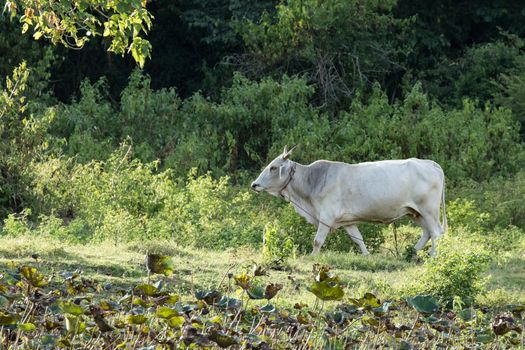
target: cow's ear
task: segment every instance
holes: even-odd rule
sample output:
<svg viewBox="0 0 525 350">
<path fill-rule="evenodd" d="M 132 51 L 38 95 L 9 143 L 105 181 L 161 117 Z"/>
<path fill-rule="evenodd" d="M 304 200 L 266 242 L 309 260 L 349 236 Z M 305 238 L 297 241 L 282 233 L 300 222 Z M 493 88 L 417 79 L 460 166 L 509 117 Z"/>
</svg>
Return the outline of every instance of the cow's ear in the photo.
<svg viewBox="0 0 525 350">
<path fill-rule="evenodd" d="M 294 146 L 289 150 L 288 151 L 286 145 L 285 147 L 282 158 L 284 159 L 288 159 L 292 152 L 297 146 L 296 144 L 295 146 Z"/>
</svg>

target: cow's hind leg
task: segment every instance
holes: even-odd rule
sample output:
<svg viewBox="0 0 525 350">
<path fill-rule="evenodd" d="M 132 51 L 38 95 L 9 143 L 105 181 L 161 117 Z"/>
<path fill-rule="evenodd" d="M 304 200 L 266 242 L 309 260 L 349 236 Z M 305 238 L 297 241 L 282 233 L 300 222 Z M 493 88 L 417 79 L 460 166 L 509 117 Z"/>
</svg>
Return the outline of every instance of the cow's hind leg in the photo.
<svg viewBox="0 0 525 350">
<path fill-rule="evenodd" d="M 415 246 L 415 250 L 418 251 L 422 249 L 426 244 L 430 238 L 430 235 L 428 231 L 426 223 L 422 216 L 418 213 L 417 212 L 417 216 L 412 217 L 413 221 L 419 226 L 421 227 L 423 231 L 421 237 Z"/>
<path fill-rule="evenodd" d="M 421 237 L 415 246 L 415 250 L 418 251 L 422 249 L 426 244 L 430 238 L 430 234 L 428 232 L 424 227 L 423 230 Z"/>
<path fill-rule="evenodd" d="M 344 228 L 349 236 L 359 247 L 363 255 L 369 255 L 369 251 L 367 249 L 362 236 L 356 225 L 348 225 L 350 226 L 345 226 Z"/>
<path fill-rule="evenodd" d="M 318 254 L 327 236 L 330 231 L 330 227 L 327 226 L 321 223 L 320 223 L 315 237 L 313 249 L 312 254 Z"/>
<path fill-rule="evenodd" d="M 435 215 L 431 215 L 427 213 L 421 213 L 421 216 L 414 219 L 417 224 L 423 228 L 423 232 L 422 236 L 418 242 L 415 247 L 416 251 L 421 250 L 428 241 L 430 238 L 432 242 L 430 256 L 437 256 L 436 246 L 436 242 L 442 233 L 442 229 L 439 220 Z"/>
</svg>

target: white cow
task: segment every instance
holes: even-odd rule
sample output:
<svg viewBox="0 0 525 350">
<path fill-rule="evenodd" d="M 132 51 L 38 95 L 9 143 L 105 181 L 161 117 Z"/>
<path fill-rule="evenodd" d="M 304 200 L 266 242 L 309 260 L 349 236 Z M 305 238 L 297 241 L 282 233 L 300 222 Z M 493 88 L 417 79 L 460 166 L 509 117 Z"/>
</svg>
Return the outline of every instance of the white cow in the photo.
<svg viewBox="0 0 525 350">
<path fill-rule="evenodd" d="M 323 160 L 319 160 L 307 166 L 291 161 L 289 157 L 291 152 L 285 147 L 283 154 L 274 159 L 251 185 L 252 189 L 258 192 L 265 191 L 275 196 L 280 196 L 291 202 L 298 214 L 317 227 L 312 254 L 318 253 L 324 242 L 328 233 L 342 226 L 358 246 L 363 254 L 369 254 L 356 224 L 360 222 L 376 222 L 388 224 L 405 215 L 409 215 L 417 225 L 422 226 L 423 234 L 414 249 L 421 250 L 430 238 L 432 242 L 431 255 L 436 256 L 436 240 L 447 230 L 447 222 L 445 212 L 444 174 L 440 166 L 435 161 L 412 158 L 404 160 L 392 160 L 351 164 Z M 440 223 L 440 208 L 443 204 L 442 223 Z"/>
</svg>

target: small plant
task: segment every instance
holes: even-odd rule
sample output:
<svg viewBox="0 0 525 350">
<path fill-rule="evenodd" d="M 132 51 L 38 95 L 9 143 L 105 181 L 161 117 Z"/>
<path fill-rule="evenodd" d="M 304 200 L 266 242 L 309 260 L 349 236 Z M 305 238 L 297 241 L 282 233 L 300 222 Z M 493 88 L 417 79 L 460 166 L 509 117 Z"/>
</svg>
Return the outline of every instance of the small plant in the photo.
<svg viewBox="0 0 525 350">
<path fill-rule="evenodd" d="M 0 232 L 5 235 L 9 235 L 14 237 L 27 235 L 31 232 L 31 228 L 30 223 L 28 220 L 28 216 L 32 214 L 30 209 L 26 209 L 20 214 L 9 214 L 7 218 L 4 220 L 4 224 L 3 228 Z"/>
<path fill-rule="evenodd" d="M 263 239 L 263 257 L 270 260 L 284 260 L 294 256 L 295 255 L 295 251 L 293 239 L 284 233 L 284 229 L 276 222 L 268 223 L 265 227 Z"/>
<path fill-rule="evenodd" d="M 421 280 L 416 288 L 424 292 L 429 293 L 436 297 L 445 305 L 452 306 L 454 298 L 459 298 L 467 305 L 472 305 L 477 295 L 484 291 L 484 279 L 481 274 L 486 270 L 491 259 L 488 252 L 480 245 L 472 246 L 468 246 L 464 241 L 461 245 L 457 238 L 446 236 L 440 242 L 440 251 L 438 256 L 434 258 L 426 258 Z"/>
</svg>

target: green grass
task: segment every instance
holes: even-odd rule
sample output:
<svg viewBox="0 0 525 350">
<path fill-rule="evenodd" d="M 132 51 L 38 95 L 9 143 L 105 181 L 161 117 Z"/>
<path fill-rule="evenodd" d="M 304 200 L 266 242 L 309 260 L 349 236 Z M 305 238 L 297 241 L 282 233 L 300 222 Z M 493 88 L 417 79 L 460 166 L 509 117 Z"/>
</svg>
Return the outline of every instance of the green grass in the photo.
<svg viewBox="0 0 525 350">
<path fill-rule="evenodd" d="M 324 251 L 316 256 L 300 256 L 276 267 L 265 262 L 260 252 L 252 248 L 240 248 L 215 251 L 183 247 L 179 247 L 167 241 L 136 242 L 127 244 L 102 243 L 85 245 L 70 244 L 43 237 L 22 237 L 16 238 L 2 237 L 0 241 L 0 272 L 12 264 L 19 265 L 26 264 L 37 266 L 47 274 L 58 274 L 64 272 L 81 272 L 83 277 L 125 288 L 148 279 L 144 263 L 146 253 L 149 252 L 172 256 L 175 268 L 174 274 L 166 279 L 172 288 L 184 295 L 190 295 L 197 290 L 219 288 L 227 289 L 230 282 L 232 292 L 234 287 L 227 277 L 228 272 L 235 274 L 251 270 L 254 264 L 264 265 L 268 272 L 267 282 L 284 284 L 283 292 L 279 293 L 276 302 L 284 306 L 291 306 L 298 302 L 313 304 L 315 297 L 307 289 L 312 280 L 312 266 L 317 263 L 330 265 L 332 269 L 347 285 L 346 297 L 360 297 L 366 292 L 372 292 L 382 299 L 391 298 L 398 298 L 410 293 L 410 286 L 417 282 L 422 273 L 422 265 L 413 262 L 409 263 L 399 258 L 384 254 L 377 254 L 370 256 L 363 256 L 353 253 L 339 253 Z M 525 252 L 514 252 L 492 264 L 488 272 L 487 293 L 480 297 L 480 303 L 489 306 L 500 306 L 510 303 L 525 303 Z M 37 260 L 31 257 L 35 254 L 39 254 Z"/>
<path fill-rule="evenodd" d="M 284 262 L 265 262 L 259 251 L 252 248 L 240 248 L 215 251 L 181 247 L 167 241 L 147 241 L 116 245 L 109 243 L 82 245 L 65 243 L 46 237 L 0 237 L 0 348 L 12 349 L 61 347 L 95 349 L 113 349 L 121 345 L 129 348 L 184 349 L 184 343 L 195 345 L 200 341 L 215 349 L 223 342 L 237 343 L 234 349 L 248 349 L 247 342 L 263 342 L 270 348 L 315 348 L 338 349 L 403 348 L 418 347 L 430 349 L 476 347 L 483 343 L 489 348 L 514 345 L 523 348 L 524 340 L 517 330 L 524 323 L 521 317 L 499 338 L 495 336 L 491 326 L 501 312 L 511 310 L 506 304 L 525 303 L 523 274 L 525 262 L 522 250 L 510 250 L 495 259 L 486 274 L 488 290 L 478 298 L 473 318 L 451 317 L 440 309 L 436 301 L 432 310 L 427 312 L 431 297 L 419 295 L 419 312 L 402 299 L 417 294 L 417 286 L 426 266 L 386 254 L 363 256 L 352 253 L 335 253 L 327 250 L 316 256 L 303 256 Z M 314 283 L 314 264 L 331 265 L 329 273 L 321 267 L 316 268 L 319 280 L 328 279 L 333 272 L 344 285 L 344 298 L 339 301 L 319 301 L 308 289 Z M 160 275 L 148 276 L 145 266 L 145 258 L 149 252 L 173 257 L 174 273 L 167 277 Z M 197 300 L 196 291 L 217 290 L 225 297 L 234 298 L 238 304 L 227 310 L 217 302 Z M 254 295 L 260 285 L 283 289 L 271 300 L 250 300 L 247 294 Z M 320 298 L 341 287 L 330 284 L 329 279 L 315 285 Z M 137 286 L 156 289 L 143 283 L 163 283 L 161 290 L 144 295 Z M 244 292 L 234 283 L 244 271 L 248 286 Z M 253 265 L 265 268 L 266 277 L 253 277 Z M 454 307 L 454 312 L 463 315 L 464 310 Z M 19 269 L 20 279 L 16 280 L 15 269 Z M 21 268 L 28 264 L 38 269 Z M 489 306 L 484 313 L 479 306 Z M 167 303 L 168 296 L 176 301 Z M 427 317 L 430 311 L 435 318 Z"/>
</svg>

